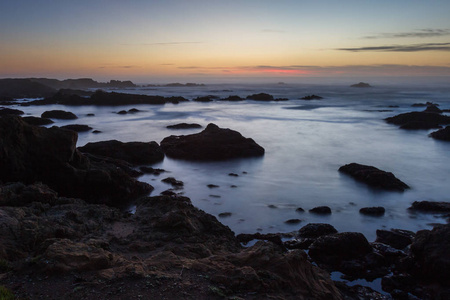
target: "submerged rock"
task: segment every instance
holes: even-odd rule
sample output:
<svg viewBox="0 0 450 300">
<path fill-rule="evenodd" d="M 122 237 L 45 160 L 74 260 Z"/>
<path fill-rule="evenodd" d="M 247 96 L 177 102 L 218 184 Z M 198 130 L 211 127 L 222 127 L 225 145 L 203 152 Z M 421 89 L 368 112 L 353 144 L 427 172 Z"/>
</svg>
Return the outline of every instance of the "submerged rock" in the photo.
<svg viewBox="0 0 450 300">
<path fill-rule="evenodd" d="M 430 133 L 429 136 L 435 139 L 447 141 L 450 141 L 450 126 L 448 126 L 444 128 L 434 132 Z"/>
<path fill-rule="evenodd" d="M 384 171 L 372 166 L 363 165 L 355 163 L 351 163 L 343 166 L 339 168 L 339 171 L 347 174 L 351 176 L 357 180 L 361 181 L 373 187 L 378 188 L 389 190 L 403 191 L 410 187 L 395 177 L 392 173 Z"/>
<path fill-rule="evenodd" d="M 126 142 L 126 143 L 115 140 L 111 140 L 107 141 L 104 141 L 89 143 L 82 147 L 78 148 L 81 152 L 104 156 L 126 161 L 133 164 L 150 164 L 158 162 L 164 159 L 164 155 L 159 145 L 155 142 Z"/>
<path fill-rule="evenodd" d="M 253 139 L 244 137 L 238 132 L 228 129 L 219 128 L 217 125 L 210 123 L 205 130 L 199 133 L 185 136 L 172 136 L 164 138 L 161 142 L 161 146 L 165 154 L 170 157 L 192 160 L 221 160 L 234 158 L 260 156 L 264 155 L 264 149 L 256 143 Z"/>
</svg>

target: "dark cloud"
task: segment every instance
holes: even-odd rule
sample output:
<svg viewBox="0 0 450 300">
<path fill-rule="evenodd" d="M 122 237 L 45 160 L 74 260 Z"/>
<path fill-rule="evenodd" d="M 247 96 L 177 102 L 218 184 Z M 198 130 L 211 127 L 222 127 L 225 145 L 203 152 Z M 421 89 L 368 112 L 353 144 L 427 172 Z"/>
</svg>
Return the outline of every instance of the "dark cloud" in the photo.
<svg viewBox="0 0 450 300">
<path fill-rule="evenodd" d="M 376 46 L 368 47 L 346 48 L 339 48 L 334 50 L 346 51 L 357 52 L 409 52 L 432 51 L 450 51 L 450 43 L 423 43 L 425 44 L 401 45 Z"/>
<path fill-rule="evenodd" d="M 432 37 L 449 36 L 450 34 L 450 29 L 420 29 L 420 30 L 408 32 L 392 33 L 383 33 L 371 36 L 362 37 L 365 39 L 370 39 L 391 38 L 427 38 Z"/>
</svg>

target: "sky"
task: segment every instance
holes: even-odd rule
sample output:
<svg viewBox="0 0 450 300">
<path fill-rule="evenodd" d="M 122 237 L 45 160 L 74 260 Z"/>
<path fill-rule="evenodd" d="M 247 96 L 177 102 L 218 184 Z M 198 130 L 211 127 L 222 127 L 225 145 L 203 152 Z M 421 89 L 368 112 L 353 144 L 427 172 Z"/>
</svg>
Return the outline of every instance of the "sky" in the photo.
<svg viewBox="0 0 450 300">
<path fill-rule="evenodd" d="M 276 0 L 226 0 L 146 0 L 15 0 L 0 2 L 0 78 L 46 77 L 59 79 L 88 77 L 101 81 L 113 79 L 130 80 L 141 83 L 164 82 L 206 82 L 210 80 L 227 81 L 245 78 L 270 78 L 291 79 L 315 78 L 426 77 L 450 79 L 450 0 L 397 0 L 393 1 L 347 0 L 334 1 L 320 0 Z"/>
</svg>

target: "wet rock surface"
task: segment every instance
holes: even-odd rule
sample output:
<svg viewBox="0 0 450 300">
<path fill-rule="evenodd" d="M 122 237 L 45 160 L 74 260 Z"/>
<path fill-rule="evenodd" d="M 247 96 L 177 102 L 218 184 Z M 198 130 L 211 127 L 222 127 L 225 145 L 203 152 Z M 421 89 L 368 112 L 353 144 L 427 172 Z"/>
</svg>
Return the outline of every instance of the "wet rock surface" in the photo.
<svg viewBox="0 0 450 300">
<path fill-rule="evenodd" d="M 66 125 L 59 127 L 61 128 L 71 130 L 77 132 L 84 132 L 92 130 L 92 127 L 88 126 L 89 125 L 79 124 L 69 124 L 71 125 Z"/>
<path fill-rule="evenodd" d="M 69 112 L 61 110 L 53 110 L 49 111 L 44 111 L 46 112 L 42 113 L 41 118 L 56 119 L 62 119 L 66 120 L 77 119 L 78 117 L 74 114 L 71 112 Z"/>
<path fill-rule="evenodd" d="M 450 126 L 446 126 L 446 127 L 437 131 L 430 133 L 430 135 L 429 136 L 435 139 L 447 141 L 450 141 Z"/>
<path fill-rule="evenodd" d="M 355 163 L 351 163 L 343 166 L 339 168 L 339 171 L 347 174 L 359 181 L 363 182 L 374 188 L 380 188 L 388 190 L 403 191 L 410 187 L 395 177 L 392 173 L 384 171 L 372 166 L 363 165 Z"/>
<path fill-rule="evenodd" d="M 235 158 L 260 156 L 264 155 L 264 149 L 256 143 L 253 139 L 243 137 L 240 133 L 233 130 L 220 128 L 216 125 L 211 123 L 207 126 L 205 130 L 199 133 L 185 136 L 172 136 L 164 138 L 161 142 L 161 146 L 165 154 L 170 157 L 191 160 L 221 160 Z"/>
<path fill-rule="evenodd" d="M 38 117 L 30 116 L 25 116 L 27 117 L 23 117 L 23 120 L 30 125 L 38 125 L 36 126 L 44 125 L 48 125 L 54 123 L 51 119 Z"/>
</svg>

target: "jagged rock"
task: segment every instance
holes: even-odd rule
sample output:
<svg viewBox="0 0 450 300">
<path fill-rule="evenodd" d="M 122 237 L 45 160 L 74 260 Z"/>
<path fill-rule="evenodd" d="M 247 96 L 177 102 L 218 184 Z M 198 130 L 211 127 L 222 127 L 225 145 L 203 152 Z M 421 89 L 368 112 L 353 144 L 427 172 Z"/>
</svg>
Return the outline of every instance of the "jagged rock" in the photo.
<svg viewBox="0 0 450 300">
<path fill-rule="evenodd" d="M 243 157 L 261 156 L 264 155 L 264 148 L 255 143 L 253 139 L 243 137 L 241 134 L 230 129 L 224 129 L 220 128 L 216 125 L 211 123 L 207 126 L 205 130 L 199 133 L 185 136 L 172 136 L 164 138 L 161 142 L 161 146 L 165 154 L 170 157 L 192 160 L 219 160 Z"/>
<path fill-rule="evenodd" d="M 163 182 L 170 184 L 175 187 L 180 187 L 184 186 L 184 183 L 181 181 L 177 180 L 173 177 L 167 177 L 167 178 L 160 180 Z"/>
<path fill-rule="evenodd" d="M 180 123 L 178 124 L 166 126 L 166 128 L 171 129 L 188 129 L 197 128 L 201 128 L 203 127 L 199 124 L 193 123 L 190 124 L 186 123 Z"/>
<path fill-rule="evenodd" d="M 376 242 L 386 244 L 391 246 L 397 249 L 401 250 L 411 244 L 415 235 L 412 231 L 396 229 L 392 229 L 390 230 L 377 230 L 376 233 L 377 237 Z"/>
<path fill-rule="evenodd" d="M 339 171 L 347 174 L 351 176 L 357 180 L 361 181 L 373 187 L 378 188 L 389 190 L 403 191 L 410 187 L 395 177 L 392 173 L 381 170 L 376 168 L 372 166 L 368 166 L 355 163 L 351 163 L 343 166 L 339 168 Z"/>
<path fill-rule="evenodd" d="M 164 155 L 159 145 L 155 142 L 129 142 L 125 143 L 115 140 L 111 140 L 107 141 L 104 141 L 89 143 L 82 147 L 79 147 L 78 150 L 84 153 L 89 153 L 109 157 L 126 161 L 133 164 L 150 164 L 158 162 L 164 159 Z"/>
<path fill-rule="evenodd" d="M 435 139 L 447 141 L 450 141 L 450 126 L 446 126 L 446 127 L 437 131 L 430 133 L 429 136 Z"/>
<path fill-rule="evenodd" d="M 361 208 L 359 211 L 361 214 L 375 216 L 381 216 L 385 214 L 385 208 L 383 207 L 364 207 L 366 208 Z"/>
<path fill-rule="evenodd" d="M 30 125 L 38 125 L 36 126 L 44 125 L 48 125 L 54 123 L 51 119 L 38 117 L 30 116 L 25 116 L 27 117 L 23 117 L 23 120 Z"/>
<path fill-rule="evenodd" d="M 338 232 L 332 225 L 323 223 L 309 223 L 301 228 L 298 232 L 298 236 L 305 238 L 317 238 L 324 235 L 334 234 Z"/>
<path fill-rule="evenodd" d="M 71 112 L 69 112 L 61 110 L 51 110 L 53 111 L 48 111 L 44 112 L 41 116 L 41 118 L 58 119 L 63 119 L 67 120 L 72 119 L 77 119 L 77 116 Z"/>
<path fill-rule="evenodd" d="M 57 127 L 47 128 L 32 126 L 24 122 L 20 117 L 5 116 L 0 119 L 0 161 L 1 165 L 0 174 L 0 181 L 6 182 L 19 181 L 26 183 L 42 182 L 63 196 L 78 197 L 94 202 L 113 203 L 117 204 L 131 198 L 149 193 L 153 188 L 145 183 L 138 182 L 116 166 L 112 164 L 98 163 L 89 159 L 76 149 L 77 132 L 61 129 Z"/>
<path fill-rule="evenodd" d="M 70 125 L 66 125 L 59 127 L 61 128 L 71 130 L 77 132 L 84 132 L 89 131 L 93 128 L 87 125 L 77 124 L 68 124 Z"/>
<path fill-rule="evenodd" d="M 450 204 L 449 202 L 445 202 L 425 201 L 415 201 L 409 209 L 411 210 L 415 210 L 423 212 L 450 212 Z"/>
</svg>

